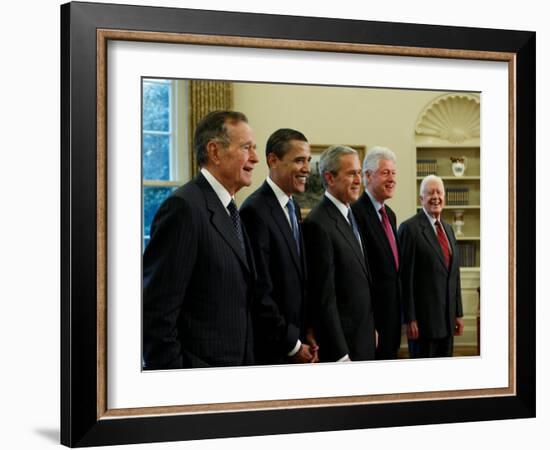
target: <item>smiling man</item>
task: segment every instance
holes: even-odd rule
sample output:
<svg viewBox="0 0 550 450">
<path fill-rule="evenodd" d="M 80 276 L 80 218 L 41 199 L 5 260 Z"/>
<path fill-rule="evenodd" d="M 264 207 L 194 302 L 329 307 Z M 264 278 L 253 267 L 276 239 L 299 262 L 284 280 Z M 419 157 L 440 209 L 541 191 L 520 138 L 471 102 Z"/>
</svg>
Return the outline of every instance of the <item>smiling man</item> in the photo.
<svg viewBox="0 0 550 450">
<path fill-rule="evenodd" d="M 214 111 L 203 118 L 197 126 L 193 146 L 200 172 L 197 177 L 175 191 L 160 207 L 153 221 L 150 241 L 143 256 L 143 369 L 169 369 L 198 367 L 243 365 L 254 363 L 251 309 L 254 281 L 253 261 L 249 242 L 234 201 L 234 194 L 243 187 L 251 185 L 253 168 L 258 161 L 253 133 L 244 114 L 232 111 Z"/>
<path fill-rule="evenodd" d="M 319 344 L 319 356 L 321 361 L 349 361 L 375 359 L 375 332 L 370 290 L 371 283 L 368 261 L 365 257 L 364 239 L 359 230 L 350 205 L 359 198 L 361 186 L 361 167 L 358 155 L 354 149 L 344 146 L 333 146 L 324 151 L 320 159 L 319 170 L 323 184 L 326 190 L 322 199 L 304 221 L 304 234 L 307 255 L 309 296 L 313 327 Z"/>
<path fill-rule="evenodd" d="M 393 197 L 395 192 L 397 172 L 395 155 L 390 149 L 383 147 L 372 147 L 365 157 L 363 164 L 363 172 L 365 191 L 352 207 L 359 226 L 365 238 L 364 244 L 373 281 L 372 289 L 375 326 L 379 337 L 376 352 L 376 359 L 395 359 L 399 348 L 401 335 L 401 289 L 399 275 L 399 251 L 397 243 L 396 216 L 393 210 L 384 202 Z"/>
<path fill-rule="evenodd" d="M 285 128 L 275 131 L 269 138 L 266 145 L 266 158 L 269 169 L 269 175 L 261 187 L 248 197 L 241 208 L 240 212 L 250 237 L 256 265 L 257 277 L 253 315 L 255 334 L 255 357 L 257 362 L 268 364 L 291 362 L 296 363 L 317 362 L 317 346 L 306 319 L 306 264 L 302 237 L 300 208 L 292 194 L 303 193 L 310 170 L 311 152 L 306 137 L 299 131 Z"/>
<path fill-rule="evenodd" d="M 456 240 L 451 226 L 442 220 L 442 214 L 445 204 L 445 193 L 443 181 L 435 175 L 430 175 L 422 180 L 420 188 L 420 200 L 422 208 L 418 213 L 400 226 L 398 236 L 401 252 L 401 279 L 403 291 L 404 319 L 407 325 L 407 333 L 411 357 L 416 358 L 439 357 L 450 357 L 453 353 L 453 337 L 463 334 L 462 305 L 458 250 Z"/>
</svg>

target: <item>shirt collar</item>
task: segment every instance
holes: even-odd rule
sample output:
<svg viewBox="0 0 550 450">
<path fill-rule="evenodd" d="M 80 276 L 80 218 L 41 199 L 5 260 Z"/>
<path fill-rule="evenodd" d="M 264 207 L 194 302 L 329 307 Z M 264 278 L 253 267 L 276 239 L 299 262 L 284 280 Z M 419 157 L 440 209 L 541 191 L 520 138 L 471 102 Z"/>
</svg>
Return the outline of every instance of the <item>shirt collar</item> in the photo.
<svg viewBox="0 0 550 450">
<path fill-rule="evenodd" d="M 284 192 L 282 190 L 269 176 L 266 179 L 266 181 L 273 191 L 278 201 L 283 209 L 285 209 L 287 205 L 291 198 Z"/>
<path fill-rule="evenodd" d="M 422 209 L 426 215 L 432 227 L 437 236 L 438 232 L 438 231 L 435 224 L 437 220 L 438 219 L 433 218 L 423 207 Z M 449 241 L 449 237 L 441 221 L 441 215 L 439 221 L 441 225 L 441 229 L 446 237 L 448 242 Z M 449 246 L 450 251 L 452 252 L 452 248 L 453 247 Z"/>
<path fill-rule="evenodd" d="M 422 208 L 423 211 L 428 219 L 434 230 L 435 230 L 435 224 L 437 220 L 426 211 L 425 208 Z M 441 224 L 441 217 L 439 221 Z"/>
<path fill-rule="evenodd" d="M 384 204 L 377 201 L 368 189 L 367 187 L 365 190 L 365 191 L 370 199 L 374 207 L 376 212 L 379 213 L 380 210 Z"/>
<path fill-rule="evenodd" d="M 200 170 L 203 175 L 212 188 L 215 192 L 224 207 L 227 208 L 230 202 L 234 199 L 223 185 L 205 168 L 201 168 Z"/>
<path fill-rule="evenodd" d="M 343 203 L 327 191 L 325 191 L 325 196 L 334 204 L 344 217 L 347 221 L 348 211 L 349 207 Z"/>
</svg>

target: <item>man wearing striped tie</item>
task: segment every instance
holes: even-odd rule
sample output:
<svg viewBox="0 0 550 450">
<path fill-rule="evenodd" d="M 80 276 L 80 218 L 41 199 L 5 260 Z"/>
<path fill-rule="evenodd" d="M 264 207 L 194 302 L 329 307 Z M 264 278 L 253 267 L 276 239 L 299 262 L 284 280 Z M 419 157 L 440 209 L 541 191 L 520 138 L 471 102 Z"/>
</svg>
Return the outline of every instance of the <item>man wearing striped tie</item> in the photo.
<svg viewBox="0 0 550 450">
<path fill-rule="evenodd" d="M 430 175 L 422 180 L 420 187 L 420 200 L 422 208 L 416 215 L 401 224 L 398 234 L 401 253 L 401 279 L 403 291 L 404 319 L 407 325 L 407 333 L 410 353 L 412 358 L 449 357 L 453 355 L 453 337 L 463 334 L 462 307 L 458 249 L 452 227 L 443 220 L 442 214 L 445 203 L 445 193 L 443 181 L 435 175 Z"/>
<path fill-rule="evenodd" d="M 375 359 L 375 335 L 372 303 L 371 298 L 371 279 L 367 260 L 364 255 L 364 239 L 359 230 L 350 205 L 360 196 L 361 176 L 361 166 L 357 152 L 349 147 L 338 145 L 330 147 L 321 154 L 319 165 L 321 179 L 326 190 L 322 199 L 306 218 L 303 225 L 308 265 L 308 284 L 314 328 L 319 344 L 319 356 L 321 361 L 333 361 L 343 362 Z"/>
<path fill-rule="evenodd" d="M 150 370 L 247 365 L 253 364 L 253 333 L 250 306 L 252 302 L 255 274 L 249 242 L 234 201 L 235 193 L 252 182 L 252 172 L 258 161 L 254 134 L 245 115 L 236 111 L 213 111 L 205 116 L 198 124 L 194 134 L 193 147 L 200 172 L 195 178 L 173 192 L 162 204 L 156 214 L 152 225 L 151 239 L 143 255 L 143 369 Z"/>
<path fill-rule="evenodd" d="M 317 344 L 307 322 L 306 309 L 306 266 L 301 227 L 300 208 L 292 195 L 304 192 L 310 169 L 311 152 L 306 138 L 300 131 L 285 128 L 275 131 L 269 138 L 266 145 L 266 159 L 269 170 L 268 178 L 242 205 L 240 213 L 250 238 L 256 265 L 257 278 L 253 308 L 255 355 L 256 362 L 264 364 L 293 363 L 309 363 L 317 361 Z"/>
</svg>

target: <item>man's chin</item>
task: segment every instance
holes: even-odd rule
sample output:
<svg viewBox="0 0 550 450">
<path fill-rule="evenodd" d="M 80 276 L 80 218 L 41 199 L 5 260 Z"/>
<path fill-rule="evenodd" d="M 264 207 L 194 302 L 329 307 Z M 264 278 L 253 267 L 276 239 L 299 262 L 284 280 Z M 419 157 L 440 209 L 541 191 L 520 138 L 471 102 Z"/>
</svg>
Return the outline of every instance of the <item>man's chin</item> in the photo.
<svg viewBox="0 0 550 450">
<path fill-rule="evenodd" d="M 241 182 L 239 186 L 235 191 L 236 192 L 240 191 L 243 187 L 248 187 L 252 184 L 251 181 L 246 182 L 242 181 Z"/>
</svg>

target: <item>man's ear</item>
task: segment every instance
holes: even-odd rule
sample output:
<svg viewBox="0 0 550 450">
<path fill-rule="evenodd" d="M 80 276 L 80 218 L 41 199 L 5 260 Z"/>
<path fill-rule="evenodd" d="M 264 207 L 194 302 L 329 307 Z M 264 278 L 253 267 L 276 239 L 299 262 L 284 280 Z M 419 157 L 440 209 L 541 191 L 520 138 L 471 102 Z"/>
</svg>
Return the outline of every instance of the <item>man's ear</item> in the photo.
<svg viewBox="0 0 550 450">
<path fill-rule="evenodd" d="M 208 156 L 208 160 L 212 162 L 213 164 L 218 165 L 219 165 L 221 160 L 220 155 L 221 146 L 220 146 L 219 142 L 212 140 L 207 143 L 207 144 L 206 148 Z"/>
<path fill-rule="evenodd" d="M 372 174 L 369 170 L 365 170 L 362 174 L 363 176 L 361 181 L 364 182 L 365 178 L 369 183 L 371 178 Z"/>
<path fill-rule="evenodd" d="M 279 160 L 275 153 L 272 152 L 267 155 L 267 163 L 269 168 L 272 168 Z"/>
<path fill-rule="evenodd" d="M 334 174 L 331 172 L 325 172 L 324 175 L 325 180 L 328 186 L 330 186 L 333 184 L 334 180 Z"/>
</svg>

